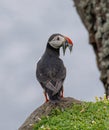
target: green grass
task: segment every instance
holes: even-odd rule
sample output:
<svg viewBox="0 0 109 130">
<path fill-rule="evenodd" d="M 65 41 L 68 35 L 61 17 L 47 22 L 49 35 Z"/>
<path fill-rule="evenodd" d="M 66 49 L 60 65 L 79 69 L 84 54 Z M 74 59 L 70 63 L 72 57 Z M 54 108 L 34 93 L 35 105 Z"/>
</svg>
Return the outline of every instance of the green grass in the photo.
<svg viewBox="0 0 109 130">
<path fill-rule="evenodd" d="M 56 109 L 51 112 L 50 116 L 44 117 L 43 117 L 39 123 L 35 124 L 33 130 L 109 130 L 109 100 L 103 99 L 102 100 L 102 101 L 97 98 L 95 99 L 98 100 L 94 103 L 95 102 L 86 102 L 81 105 L 77 105 L 77 104 L 72 105 L 72 108 L 64 110 L 62 110 Z"/>
</svg>

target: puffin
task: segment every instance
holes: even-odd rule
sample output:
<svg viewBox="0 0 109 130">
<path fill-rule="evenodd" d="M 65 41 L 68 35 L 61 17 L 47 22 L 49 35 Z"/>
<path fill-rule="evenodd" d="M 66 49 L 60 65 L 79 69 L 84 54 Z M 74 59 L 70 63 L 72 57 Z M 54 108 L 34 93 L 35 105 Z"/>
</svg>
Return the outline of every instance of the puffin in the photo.
<svg viewBox="0 0 109 130">
<path fill-rule="evenodd" d="M 70 52 L 72 51 L 73 44 L 72 40 L 68 37 L 58 33 L 55 33 L 50 36 L 47 43 L 46 48 L 44 53 L 40 59 L 37 63 L 36 72 L 36 77 L 38 81 L 42 87 L 44 91 L 45 101 L 46 102 L 51 101 L 49 102 L 55 103 L 59 102 L 63 96 L 63 84 L 66 77 L 66 69 L 62 60 L 60 57 L 60 48 L 64 49 L 63 50 L 63 53 L 65 56 L 66 48 L 69 48 Z"/>
</svg>

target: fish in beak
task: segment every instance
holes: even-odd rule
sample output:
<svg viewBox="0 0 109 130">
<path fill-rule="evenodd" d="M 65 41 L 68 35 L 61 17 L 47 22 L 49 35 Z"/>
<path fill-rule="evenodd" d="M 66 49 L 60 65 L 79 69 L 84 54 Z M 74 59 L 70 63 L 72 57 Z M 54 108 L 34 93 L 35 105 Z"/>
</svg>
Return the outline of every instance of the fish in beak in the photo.
<svg viewBox="0 0 109 130">
<path fill-rule="evenodd" d="M 71 53 L 73 45 L 73 43 L 71 39 L 65 36 L 64 35 L 65 41 L 65 43 L 64 41 L 62 48 L 63 46 L 63 54 L 65 55 L 66 48 L 68 47 Z"/>
</svg>

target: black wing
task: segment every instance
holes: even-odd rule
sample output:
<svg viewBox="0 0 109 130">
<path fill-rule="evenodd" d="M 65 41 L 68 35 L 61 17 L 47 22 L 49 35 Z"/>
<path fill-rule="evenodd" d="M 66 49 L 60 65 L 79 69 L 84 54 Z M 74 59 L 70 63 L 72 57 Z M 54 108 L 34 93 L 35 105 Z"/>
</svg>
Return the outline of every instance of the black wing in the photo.
<svg viewBox="0 0 109 130">
<path fill-rule="evenodd" d="M 48 89 L 52 91 L 53 91 L 53 94 L 51 95 L 54 95 L 60 90 L 63 85 L 63 82 L 66 76 L 66 68 L 65 68 L 62 60 L 58 58 L 59 59 L 52 58 L 54 59 L 44 60 L 40 60 L 37 64 L 36 76 L 38 80 L 42 86 L 45 90 Z"/>
</svg>

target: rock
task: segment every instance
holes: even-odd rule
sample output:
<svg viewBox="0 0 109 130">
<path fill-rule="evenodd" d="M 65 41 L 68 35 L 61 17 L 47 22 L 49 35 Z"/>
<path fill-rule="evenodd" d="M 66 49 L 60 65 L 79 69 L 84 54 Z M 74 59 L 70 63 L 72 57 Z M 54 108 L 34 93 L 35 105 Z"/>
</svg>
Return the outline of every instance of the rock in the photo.
<svg viewBox="0 0 109 130">
<path fill-rule="evenodd" d="M 100 78 L 103 83 L 105 89 L 106 97 L 109 97 L 109 85 L 108 81 L 109 73 L 107 73 L 109 70 L 109 0 L 82 0 L 84 1 L 78 0 L 73 0 L 75 4 L 75 6 L 80 17 L 82 21 L 89 33 L 90 42 L 93 47 L 94 51 L 96 55 L 97 65 L 101 73 L 101 78 Z"/>
<path fill-rule="evenodd" d="M 33 125 L 39 121 L 40 121 L 42 116 L 48 116 L 50 114 L 51 110 L 56 109 L 54 108 L 58 108 L 64 110 L 65 108 L 69 108 L 72 107 L 72 106 L 74 103 L 81 104 L 82 102 L 73 98 L 69 97 L 65 97 L 67 98 L 63 98 L 56 104 L 54 104 L 50 102 L 45 103 L 38 108 L 34 111 L 32 113 L 26 120 L 18 130 L 32 130 Z"/>
</svg>

